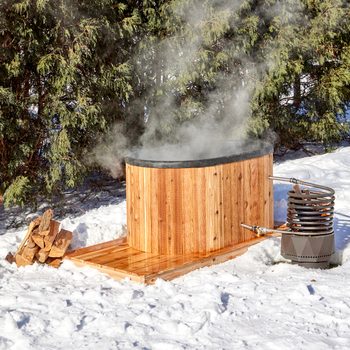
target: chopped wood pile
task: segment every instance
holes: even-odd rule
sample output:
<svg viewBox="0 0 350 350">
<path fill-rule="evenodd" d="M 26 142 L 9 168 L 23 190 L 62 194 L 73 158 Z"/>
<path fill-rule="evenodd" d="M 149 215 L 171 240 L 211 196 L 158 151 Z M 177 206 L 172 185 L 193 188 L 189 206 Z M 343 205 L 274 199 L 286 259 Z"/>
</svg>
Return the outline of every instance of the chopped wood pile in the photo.
<svg viewBox="0 0 350 350">
<path fill-rule="evenodd" d="M 61 264 L 62 259 L 72 240 L 72 232 L 62 229 L 60 231 L 60 223 L 52 219 L 53 217 L 53 211 L 49 208 L 42 216 L 37 218 L 30 223 L 28 230 L 13 259 L 16 263 L 18 267 L 23 266 L 30 265 L 36 262 L 49 264 L 50 266 L 57 267 Z"/>
</svg>

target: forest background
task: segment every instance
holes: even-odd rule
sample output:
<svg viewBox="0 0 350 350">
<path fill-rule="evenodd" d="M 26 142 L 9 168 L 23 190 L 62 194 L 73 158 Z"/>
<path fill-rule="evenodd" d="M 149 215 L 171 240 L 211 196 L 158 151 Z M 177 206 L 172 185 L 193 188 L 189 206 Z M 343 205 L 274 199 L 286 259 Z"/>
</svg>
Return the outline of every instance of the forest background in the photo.
<svg viewBox="0 0 350 350">
<path fill-rule="evenodd" d="M 223 125 L 222 129 L 251 138 L 267 139 L 275 143 L 275 149 L 298 149 L 308 142 L 318 142 L 327 148 L 349 137 L 349 121 L 346 116 L 350 100 L 350 6 L 347 0 L 233 0 L 126 0 L 122 1 L 106 0 L 0 0 L 0 192 L 6 205 L 24 204 L 40 195 L 50 196 L 76 186 L 95 168 L 107 168 L 116 176 L 120 175 L 119 161 L 126 150 L 136 147 L 187 142 L 183 127 L 196 125 L 193 132 L 210 131 L 212 125 Z"/>
</svg>

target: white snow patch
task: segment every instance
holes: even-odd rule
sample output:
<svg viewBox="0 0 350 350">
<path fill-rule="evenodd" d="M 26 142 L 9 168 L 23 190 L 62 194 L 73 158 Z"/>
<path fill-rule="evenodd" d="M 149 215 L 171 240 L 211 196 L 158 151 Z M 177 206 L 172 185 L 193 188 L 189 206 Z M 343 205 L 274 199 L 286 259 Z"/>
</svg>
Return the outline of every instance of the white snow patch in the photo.
<svg viewBox="0 0 350 350">
<path fill-rule="evenodd" d="M 19 269 L 3 260 L 8 251 L 14 251 L 25 234 L 25 228 L 18 230 L 9 230 L 0 236 L 0 349 L 231 349 L 349 349 L 350 340 L 350 150 L 349 146 L 334 153 L 288 161 L 274 166 L 274 175 L 300 178 L 330 186 L 336 189 L 336 241 L 338 252 L 335 260 L 342 264 L 329 270 L 307 269 L 291 264 L 280 256 L 280 239 L 272 238 L 250 248 L 246 254 L 226 263 L 198 270 L 169 282 L 158 280 L 154 286 L 145 286 L 126 280 L 118 282 L 90 268 L 77 268 L 70 262 L 65 262 L 58 270 L 37 264 Z M 62 226 L 75 232 L 74 247 L 89 245 L 119 237 L 125 233 L 126 211 L 125 201 L 115 205 L 108 205 L 90 210 L 82 216 L 63 219 Z M 288 186 L 275 183 L 275 205 L 276 217 L 283 218 L 286 206 L 285 199 Z"/>
</svg>

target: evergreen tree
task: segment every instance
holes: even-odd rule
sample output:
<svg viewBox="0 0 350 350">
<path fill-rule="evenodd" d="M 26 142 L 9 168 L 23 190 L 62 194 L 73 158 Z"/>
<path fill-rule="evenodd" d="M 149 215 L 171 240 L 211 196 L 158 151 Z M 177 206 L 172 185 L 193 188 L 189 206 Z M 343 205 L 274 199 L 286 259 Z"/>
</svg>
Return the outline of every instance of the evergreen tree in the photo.
<svg viewBox="0 0 350 350">
<path fill-rule="evenodd" d="M 29 198 L 34 199 L 38 193 L 51 193 L 62 188 L 75 186 L 86 167 L 82 160 L 87 147 L 95 142 L 97 133 L 104 130 L 116 120 L 123 118 L 122 109 L 132 93 L 128 46 L 132 45 L 134 32 L 139 22 L 138 12 L 126 2 L 106 0 L 99 1 L 51 0 L 1 0 L 0 6 L 0 193 L 4 193 L 5 203 L 22 203 Z"/>
<path fill-rule="evenodd" d="M 313 141 L 322 142 L 327 145 L 347 137 L 349 130 L 349 122 L 346 118 L 346 111 L 349 107 L 350 97 L 350 7 L 348 1 L 338 0 L 304 0 L 288 2 L 292 6 L 294 20 L 284 24 L 280 21 L 274 21 L 274 29 L 278 34 L 274 39 L 274 49 L 271 53 L 274 64 L 268 75 L 259 88 L 255 101 L 255 121 L 257 125 L 270 126 L 279 136 L 279 143 L 289 148 L 299 148 L 306 141 Z"/>
<path fill-rule="evenodd" d="M 222 130 L 234 137 L 243 131 L 235 128 L 249 119 L 248 132 L 259 138 L 270 128 L 277 133 L 281 146 L 298 147 L 307 140 L 330 143 L 348 135 L 348 125 L 343 113 L 350 100 L 350 17 L 348 1 L 344 0 L 133 0 L 71 1 L 61 0 L 0 0 L 0 192 L 5 194 L 6 203 L 21 203 L 39 193 L 51 193 L 76 184 L 87 169 L 84 158 L 94 147 L 98 135 L 107 133 L 119 121 L 131 144 L 184 141 L 179 129 L 190 121 L 199 125 L 207 123 L 224 125 Z"/>
<path fill-rule="evenodd" d="M 274 130 L 278 136 L 279 145 L 296 148 L 306 141 L 319 141 L 327 144 L 346 137 L 349 124 L 345 119 L 345 112 L 350 100 L 349 88 L 350 66 L 349 55 L 350 33 L 350 9 L 347 1 L 295 0 L 279 1 L 271 0 L 221 1 L 172 0 L 159 2 L 159 7 L 151 12 L 148 28 L 148 34 L 140 42 L 138 58 L 142 63 L 137 73 L 144 84 L 142 109 L 146 104 L 149 116 L 148 125 L 142 141 L 176 141 L 176 129 L 188 121 L 205 116 L 219 123 L 224 119 L 235 126 L 239 125 L 240 109 L 245 109 L 243 119 L 250 116 L 249 133 L 260 138 L 268 130 Z M 248 91 L 250 108 L 246 108 L 243 95 L 241 105 L 239 101 L 243 87 Z M 238 98 L 238 107 L 230 108 L 233 98 Z"/>
<path fill-rule="evenodd" d="M 193 119 L 198 123 L 221 123 L 224 118 L 226 122 L 238 123 L 234 114 L 227 118 L 232 100 L 243 88 L 244 84 L 253 85 L 249 82 L 257 79 L 257 68 L 263 61 L 263 56 L 258 48 L 261 43 L 257 42 L 259 19 L 250 1 L 204 1 L 174 0 L 172 1 L 159 1 L 157 8 L 147 10 L 145 34 L 139 44 L 136 58 L 140 64 L 135 66 L 135 73 L 143 84 L 143 89 L 140 94 L 140 113 L 146 108 L 147 120 L 145 133 L 140 141 L 147 144 L 167 141 L 172 142 L 184 142 L 178 137 L 177 128 Z"/>
</svg>

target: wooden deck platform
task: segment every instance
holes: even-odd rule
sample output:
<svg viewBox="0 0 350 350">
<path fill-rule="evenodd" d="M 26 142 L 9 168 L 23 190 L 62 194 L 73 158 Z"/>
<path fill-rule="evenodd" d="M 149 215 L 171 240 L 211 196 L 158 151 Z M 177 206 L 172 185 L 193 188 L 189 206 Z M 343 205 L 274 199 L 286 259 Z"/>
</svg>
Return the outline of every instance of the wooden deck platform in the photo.
<svg viewBox="0 0 350 350">
<path fill-rule="evenodd" d="M 216 250 L 210 253 L 179 255 L 170 255 L 150 253 L 146 253 L 130 247 L 125 238 L 115 240 L 84 248 L 78 249 L 67 254 L 65 258 L 72 261 L 79 266 L 89 266 L 97 269 L 105 273 L 118 280 L 125 278 L 129 278 L 134 281 L 150 284 L 154 283 L 157 278 L 166 280 L 170 280 L 196 269 L 207 266 L 224 262 L 242 254 L 248 249 L 248 247 L 265 239 L 264 237 L 259 237 L 246 242 Z"/>
</svg>

